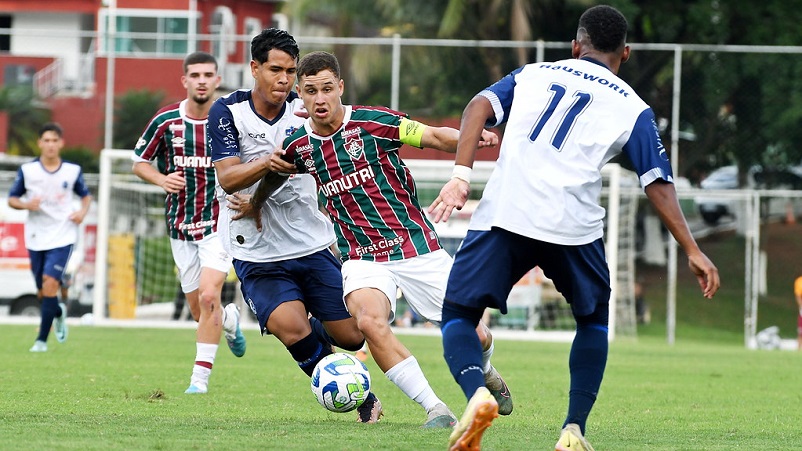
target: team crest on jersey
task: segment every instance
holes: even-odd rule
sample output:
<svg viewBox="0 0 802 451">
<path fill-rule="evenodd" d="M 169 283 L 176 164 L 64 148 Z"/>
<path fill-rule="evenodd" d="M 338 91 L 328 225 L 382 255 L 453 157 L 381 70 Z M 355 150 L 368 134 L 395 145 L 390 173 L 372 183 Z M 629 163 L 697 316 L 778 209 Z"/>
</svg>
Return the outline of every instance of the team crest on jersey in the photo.
<svg viewBox="0 0 802 451">
<path fill-rule="evenodd" d="M 285 135 L 288 137 L 292 135 L 298 128 L 299 127 L 289 126 L 285 131 Z"/>
<path fill-rule="evenodd" d="M 350 155 L 352 159 L 358 158 L 362 153 L 364 149 L 364 141 L 360 138 L 356 138 L 358 139 L 354 139 L 346 141 L 344 146 L 346 151 Z"/>
</svg>

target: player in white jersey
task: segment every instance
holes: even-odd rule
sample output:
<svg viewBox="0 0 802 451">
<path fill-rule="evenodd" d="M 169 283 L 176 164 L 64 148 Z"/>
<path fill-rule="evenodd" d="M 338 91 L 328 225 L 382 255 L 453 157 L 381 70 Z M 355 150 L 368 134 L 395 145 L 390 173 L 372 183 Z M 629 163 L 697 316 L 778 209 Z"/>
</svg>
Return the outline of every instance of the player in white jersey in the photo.
<svg viewBox="0 0 802 451">
<path fill-rule="evenodd" d="M 436 222 L 447 219 L 453 209 L 462 207 L 466 201 L 477 138 L 484 126 L 506 125 L 499 160 L 470 223 L 468 234 L 456 256 L 449 278 L 442 318 L 444 353 L 448 366 L 469 402 L 449 441 L 450 450 L 479 449 L 482 434 L 496 416 L 496 402 L 486 389 L 480 369 L 481 349 L 473 331 L 486 307 L 507 311 L 506 300 L 514 283 L 535 266 L 540 266 L 570 304 L 577 326 L 569 359 L 570 383 L 568 412 L 556 450 L 592 450 L 584 435 L 586 421 L 596 398 L 607 361 L 610 279 L 602 241 L 604 209 L 598 205 L 602 183 L 601 168 L 622 151 L 631 160 L 647 196 L 663 222 L 687 254 L 692 272 L 697 276 L 704 298 L 712 298 L 720 284 L 717 268 L 698 247 L 679 208 L 670 165 L 656 127 L 653 112 L 617 74 L 621 64 L 628 59 L 630 50 L 626 43 L 627 21 L 615 8 L 597 5 L 581 15 L 571 59 L 549 63 L 535 63 L 519 68 L 474 97 L 464 110 L 453 178 L 444 187 L 430 208 Z"/>
<path fill-rule="evenodd" d="M 39 158 L 20 167 L 9 194 L 8 206 L 16 209 L 29 211 L 25 226 L 25 244 L 30 256 L 32 270 L 42 303 L 40 329 L 31 352 L 47 352 L 47 338 L 55 319 L 55 334 L 58 342 L 66 342 L 68 330 L 66 322 L 67 310 L 64 302 L 59 303 L 57 298 L 67 264 L 78 235 L 78 228 L 88 212 L 92 198 L 86 186 L 80 165 L 61 160 L 60 152 L 64 144 L 62 128 L 57 124 L 49 123 L 40 128 L 38 144 L 41 153 Z M 73 204 L 74 195 L 81 198 L 81 208 L 76 211 Z"/>
<path fill-rule="evenodd" d="M 267 173 L 269 157 L 276 148 L 304 122 L 296 113 L 304 107 L 293 90 L 299 49 L 293 37 L 283 30 L 268 28 L 253 38 L 251 46 L 252 60 L 250 64 L 254 85 L 253 90 L 239 90 L 217 100 L 210 111 L 209 140 L 220 186 L 229 195 L 221 194 L 220 231 L 224 246 L 234 259 L 234 264 L 246 300 L 257 317 L 263 334 L 273 334 L 282 342 L 303 371 L 310 377 L 318 361 L 332 353 L 332 344 L 354 352 L 362 347 L 364 338 L 342 301 L 342 283 L 339 262 L 329 247 L 336 241 L 332 224 L 319 210 L 315 182 L 310 175 L 292 175 L 282 180 L 283 184 L 266 200 L 252 197 L 257 182 Z M 372 393 L 358 410 L 358 421 L 375 423 L 382 408 L 378 398 Z"/>
<path fill-rule="evenodd" d="M 193 52 L 184 59 L 182 83 L 187 90 L 187 98 L 159 110 L 147 126 L 135 148 L 133 172 L 142 179 L 163 188 L 165 192 L 165 216 L 173 257 L 179 272 L 179 278 L 193 317 L 198 323 L 196 343 L 196 354 L 187 394 L 206 394 L 222 331 L 234 356 L 242 357 L 246 349 L 246 341 L 240 329 L 238 307 L 233 303 L 221 308 L 221 294 L 226 276 L 231 267 L 231 258 L 225 252 L 217 235 L 218 205 L 215 195 L 215 175 L 206 139 L 207 118 L 215 90 L 220 82 L 215 58 L 206 52 Z"/>
</svg>

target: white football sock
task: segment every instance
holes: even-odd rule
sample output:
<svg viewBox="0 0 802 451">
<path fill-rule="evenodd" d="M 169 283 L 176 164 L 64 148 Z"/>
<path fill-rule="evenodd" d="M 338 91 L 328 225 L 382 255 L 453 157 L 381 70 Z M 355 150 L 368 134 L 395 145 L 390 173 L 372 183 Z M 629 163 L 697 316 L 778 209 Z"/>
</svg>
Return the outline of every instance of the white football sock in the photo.
<svg viewBox="0 0 802 451">
<path fill-rule="evenodd" d="M 213 365 L 218 346 L 217 344 L 200 343 L 196 343 L 196 356 L 191 379 L 190 384 L 202 389 L 207 389 L 211 371 L 211 366 Z M 196 362 L 204 362 L 208 363 L 210 367 L 199 365 Z"/>
<path fill-rule="evenodd" d="M 488 349 L 483 351 L 482 355 L 483 365 L 483 373 L 487 374 L 492 366 L 490 362 L 492 355 L 494 351 L 494 341 L 492 341 Z"/>
<path fill-rule="evenodd" d="M 384 374 L 395 384 L 410 398 L 417 402 L 428 412 L 436 405 L 442 402 L 433 391 L 414 356 L 411 356 L 394 366 Z"/>
</svg>

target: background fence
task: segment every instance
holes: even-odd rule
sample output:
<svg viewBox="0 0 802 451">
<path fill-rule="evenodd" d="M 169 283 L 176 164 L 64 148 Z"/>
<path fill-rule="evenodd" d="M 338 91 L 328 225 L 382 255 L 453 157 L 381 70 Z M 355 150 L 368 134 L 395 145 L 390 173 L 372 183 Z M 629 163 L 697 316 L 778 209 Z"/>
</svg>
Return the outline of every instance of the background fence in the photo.
<svg viewBox="0 0 802 451">
<path fill-rule="evenodd" d="M 697 189 L 698 184 L 712 168 L 736 162 L 743 168 L 758 164 L 766 168 L 798 165 L 802 151 L 796 144 L 802 138 L 797 119 L 802 108 L 802 76 L 802 47 L 726 46 L 632 43 L 632 57 L 621 69 L 620 75 L 653 107 L 676 174 L 688 180 L 679 185 L 683 207 L 703 245 L 730 248 L 741 257 L 718 261 L 725 284 L 717 304 L 725 308 L 708 316 L 719 316 L 731 326 L 735 321 L 748 338 L 761 328 L 779 324 L 782 336 L 794 336 L 796 311 L 790 290 L 794 274 L 800 271 L 794 259 L 772 254 L 766 243 L 786 239 L 767 230 L 781 223 L 792 229 L 799 210 L 796 191 L 757 190 L 708 192 Z M 496 79 L 526 62 L 556 60 L 571 57 L 568 42 L 476 41 L 402 38 L 398 36 L 371 38 L 314 37 L 297 34 L 303 52 L 325 50 L 336 52 L 342 63 L 346 103 L 387 105 L 423 120 L 455 120 L 470 97 Z M 187 40 L 187 35 L 135 33 L 98 34 L 48 31 L 48 36 L 91 43 L 79 57 L 80 64 L 66 64 L 64 55 L 54 54 L 60 66 L 38 75 L 42 100 L 73 95 L 104 94 L 113 103 L 115 88 L 113 77 L 105 86 L 85 81 L 96 74 L 99 61 L 112 68 L 116 59 L 181 59 L 185 54 L 148 51 L 149 46 L 129 47 L 130 51 L 111 53 L 115 46 L 102 46 L 103 39 L 156 40 Z M 696 284 L 680 267 L 683 263 L 659 226 L 655 227 L 641 196 L 637 243 L 638 273 L 661 274 L 645 282 L 644 295 L 654 312 L 666 318 L 669 340 L 673 341 L 673 323 L 699 319 L 693 295 L 676 287 Z M 712 228 L 699 218 L 696 199 L 703 195 L 742 205 Z M 185 49 L 248 49 L 251 36 L 198 36 Z M 226 90 L 251 87 L 248 64 L 226 59 L 220 64 Z M 111 135 L 113 109 L 106 108 L 105 136 Z M 421 192 L 424 204 L 431 200 L 433 191 L 424 186 Z M 43 30 L 14 30 L 20 36 L 42 34 Z M 167 83 L 178 83 L 178 74 L 163 74 Z M 795 188 L 782 181 L 768 188 Z M 794 249 L 794 243 L 785 241 L 777 248 Z M 72 74 L 65 68 L 78 66 L 80 71 Z M 154 112 L 141 111 L 146 121 Z M 685 317 L 683 309 L 693 310 Z"/>
</svg>

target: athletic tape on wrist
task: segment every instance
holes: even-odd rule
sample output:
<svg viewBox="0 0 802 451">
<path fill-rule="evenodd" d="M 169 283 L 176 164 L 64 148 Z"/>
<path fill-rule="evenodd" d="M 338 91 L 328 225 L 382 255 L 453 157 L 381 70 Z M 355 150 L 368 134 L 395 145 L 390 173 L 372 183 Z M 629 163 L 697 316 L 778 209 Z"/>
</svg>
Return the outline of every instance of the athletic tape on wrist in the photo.
<svg viewBox="0 0 802 451">
<path fill-rule="evenodd" d="M 466 166 L 460 165 L 455 165 L 453 169 L 451 178 L 456 178 L 466 181 L 464 182 L 470 183 L 471 179 L 472 168 Z"/>
</svg>

